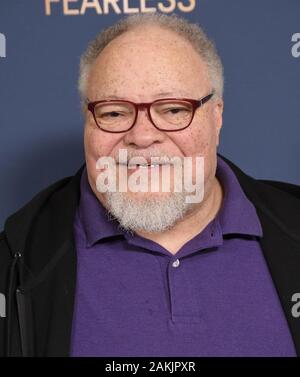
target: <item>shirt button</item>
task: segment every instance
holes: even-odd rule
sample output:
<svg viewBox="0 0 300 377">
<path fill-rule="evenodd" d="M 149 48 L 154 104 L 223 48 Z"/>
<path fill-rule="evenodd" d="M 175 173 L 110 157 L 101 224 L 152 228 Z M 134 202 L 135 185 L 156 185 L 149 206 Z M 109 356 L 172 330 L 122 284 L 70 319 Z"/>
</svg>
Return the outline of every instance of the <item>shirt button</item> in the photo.
<svg viewBox="0 0 300 377">
<path fill-rule="evenodd" d="M 179 266 L 180 264 L 180 263 L 179 259 L 176 259 L 172 264 L 173 267 L 175 268 Z"/>
</svg>

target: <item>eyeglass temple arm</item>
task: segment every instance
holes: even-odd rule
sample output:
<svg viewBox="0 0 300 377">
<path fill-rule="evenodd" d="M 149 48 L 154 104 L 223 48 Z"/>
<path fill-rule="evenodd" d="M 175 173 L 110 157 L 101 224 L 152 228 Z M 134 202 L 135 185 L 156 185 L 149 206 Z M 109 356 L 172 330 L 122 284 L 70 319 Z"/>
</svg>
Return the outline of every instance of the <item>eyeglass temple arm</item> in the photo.
<svg viewBox="0 0 300 377">
<path fill-rule="evenodd" d="M 213 92 L 202 99 L 200 101 L 200 106 L 201 106 L 211 99 L 211 98 L 214 94 L 214 90 Z"/>
</svg>

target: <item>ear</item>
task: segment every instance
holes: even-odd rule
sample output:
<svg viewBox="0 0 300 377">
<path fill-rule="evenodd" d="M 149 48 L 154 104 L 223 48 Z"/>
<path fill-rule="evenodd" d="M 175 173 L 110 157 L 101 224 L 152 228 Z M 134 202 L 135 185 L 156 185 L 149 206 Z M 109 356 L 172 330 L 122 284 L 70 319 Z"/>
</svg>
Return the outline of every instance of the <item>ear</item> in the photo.
<svg viewBox="0 0 300 377">
<path fill-rule="evenodd" d="M 213 112 L 215 129 L 216 133 L 216 146 L 218 146 L 219 145 L 220 133 L 222 127 L 223 121 L 223 115 L 222 117 L 224 106 L 224 101 L 221 99 L 217 98 L 216 100 L 215 98 Z"/>
</svg>

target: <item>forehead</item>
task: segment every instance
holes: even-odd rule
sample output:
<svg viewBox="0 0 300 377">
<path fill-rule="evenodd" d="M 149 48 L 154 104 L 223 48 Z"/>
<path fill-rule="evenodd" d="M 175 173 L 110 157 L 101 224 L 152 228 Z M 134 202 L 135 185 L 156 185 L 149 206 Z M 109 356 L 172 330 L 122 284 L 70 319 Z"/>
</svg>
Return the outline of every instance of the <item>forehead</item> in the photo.
<svg viewBox="0 0 300 377">
<path fill-rule="evenodd" d="M 164 92 L 185 95 L 194 95 L 201 94 L 204 90 L 209 88 L 209 80 L 206 66 L 199 54 L 189 42 L 174 32 L 156 26 L 148 25 L 125 33 L 111 41 L 99 55 L 92 67 L 88 82 L 88 95 L 96 97 L 113 95 L 128 98 L 148 99 L 159 92 Z"/>
</svg>

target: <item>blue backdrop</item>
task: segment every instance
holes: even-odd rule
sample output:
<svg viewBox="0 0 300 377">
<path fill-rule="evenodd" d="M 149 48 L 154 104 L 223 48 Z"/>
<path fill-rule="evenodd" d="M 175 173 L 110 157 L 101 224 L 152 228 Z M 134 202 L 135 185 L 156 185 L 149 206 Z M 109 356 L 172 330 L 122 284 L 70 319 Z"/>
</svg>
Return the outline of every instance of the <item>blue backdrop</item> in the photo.
<svg viewBox="0 0 300 377">
<path fill-rule="evenodd" d="M 77 91 L 77 81 L 79 58 L 89 40 L 105 27 L 131 12 L 168 9 L 192 21 L 200 23 L 215 41 L 223 61 L 225 70 L 225 105 L 224 120 L 219 151 L 254 177 L 281 180 L 300 184 L 300 100 L 300 0 L 160 0 L 0 0 L 0 84 L 1 169 L 0 202 L 0 229 L 6 217 L 28 201 L 36 192 L 58 179 L 75 173 L 84 160 L 82 143 L 83 123 Z"/>
</svg>

